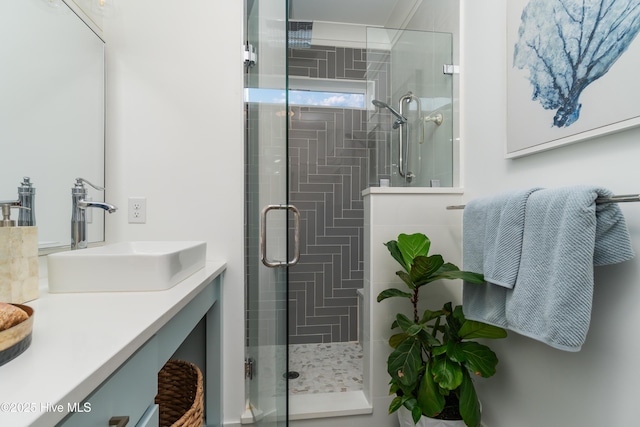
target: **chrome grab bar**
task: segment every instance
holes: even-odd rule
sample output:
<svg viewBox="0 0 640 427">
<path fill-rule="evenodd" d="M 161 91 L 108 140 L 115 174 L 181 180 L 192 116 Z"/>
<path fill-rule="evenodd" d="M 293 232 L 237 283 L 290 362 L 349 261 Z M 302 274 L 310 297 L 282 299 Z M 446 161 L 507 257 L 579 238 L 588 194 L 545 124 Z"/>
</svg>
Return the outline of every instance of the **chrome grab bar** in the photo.
<svg viewBox="0 0 640 427">
<path fill-rule="evenodd" d="M 294 205 L 282 204 L 276 205 L 268 205 L 262 210 L 261 215 L 260 246 L 260 260 L 266 267 L 273 268 L 287 266 L 292 266 L 298 263 L 300 256 L 300 241 L 299 237 L 300 223 L 300 212 Z M 286 210 L 292 212 L 294 215 L 294 257 L 289 261 L 270 261 L 267 256 L 267 213 L 272 210 Z"/>
<path fill-rule="evenodd" d="M 410 183 L 415 176 L 415 175 L 409 171 L 405 170 L 407 169 L 408 155 L 409 141 L 406 141 L 406 148 L 405 145 L 405 139 L 403 126 L 399 126 L 399 175 Z M 399 112 L 401 116 L 406 117 L 404 113 L 404 106 L 407 105 L 413 101 L 416 101 L 418 109 L 418 115 L 421 131 L 421 142 L 424 142 L 424 127 L 422 121 L 421 100 L 410 91 L 399 98 Z M 409 126 L 408 122 L 404 125 Z M 409 135 L 407 131 L 407 138 Z"/>
</svg>

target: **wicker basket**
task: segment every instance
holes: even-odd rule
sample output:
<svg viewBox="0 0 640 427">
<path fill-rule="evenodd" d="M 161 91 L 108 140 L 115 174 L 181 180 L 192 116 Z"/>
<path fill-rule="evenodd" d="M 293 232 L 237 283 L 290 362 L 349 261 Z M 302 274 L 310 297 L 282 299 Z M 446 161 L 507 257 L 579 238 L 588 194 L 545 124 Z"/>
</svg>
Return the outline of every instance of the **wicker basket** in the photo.
<svg viewBox="0 0 640 427">
<path fill-rule="evenodd" d="M 177 360 L 169 360 L 158 373 L 158 392 L 154 402 L 159 405 L 160 413 L 160 427 L 202 427 L 203 423 L 204 403 L 202 373 L 196 365 L 185 361 Z"/>
</svg>

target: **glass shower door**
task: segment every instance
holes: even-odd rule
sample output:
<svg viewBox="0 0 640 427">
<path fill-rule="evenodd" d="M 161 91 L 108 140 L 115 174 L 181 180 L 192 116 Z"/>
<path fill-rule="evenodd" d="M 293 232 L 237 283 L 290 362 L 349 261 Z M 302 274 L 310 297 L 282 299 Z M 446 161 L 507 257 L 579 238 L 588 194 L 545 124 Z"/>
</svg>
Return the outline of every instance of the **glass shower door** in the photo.
<svg viewBox="0 0 640 427">
<path fill-rule="evenodd" d="M 247 409 L 242 422 L 250 422 L 262 426 L 287 426 L 287 269 L 288 265 L 287 224 L 292 208 L 287 203 L 287 130 L 288 116 L 286 66 L 287 2 L 279 0 L 246 0 L 245 104 L 246 126 L 245 144 L 246 156 L 245 188 L 246 306 L 246 334 L 245 359 Z"/>
</svg>

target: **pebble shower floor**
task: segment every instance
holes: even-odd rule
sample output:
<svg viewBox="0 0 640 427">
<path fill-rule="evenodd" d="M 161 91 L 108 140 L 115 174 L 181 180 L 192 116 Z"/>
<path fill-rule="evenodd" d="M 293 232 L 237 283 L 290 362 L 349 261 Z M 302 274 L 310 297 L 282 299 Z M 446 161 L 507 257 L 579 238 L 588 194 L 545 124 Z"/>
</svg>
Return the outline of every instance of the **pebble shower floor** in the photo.
<svg viewBox="0 0 640 427">
<path fill-rule="evenodd" d="M 295 371 L 301 375 L 297 378 L 289 380 L 289 394 L 306 394 L 340 392 L 345 392 L 362 390 L 363 378 L 363 353 L 361 345 L 357 342 L 339 343 L 307 344 L 294 344 L 289 346 L 289 372 Z"/>
</svg>

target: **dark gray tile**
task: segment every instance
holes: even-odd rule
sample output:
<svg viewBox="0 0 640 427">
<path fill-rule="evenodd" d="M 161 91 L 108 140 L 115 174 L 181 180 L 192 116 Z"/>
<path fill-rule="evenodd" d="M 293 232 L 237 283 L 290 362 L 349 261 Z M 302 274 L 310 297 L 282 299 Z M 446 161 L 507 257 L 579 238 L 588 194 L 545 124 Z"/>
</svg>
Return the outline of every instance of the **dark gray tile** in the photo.
<svg viewBox="0 0 640 427">
<path fill-rule="evenodd" d="M 327 264 L 317 263 L 298 263 L 295 267 L 297 272 L 314 272 L 323 271 L 323 270 L 326 265 Z"/>
<path fill-rule="evenodd" d="M 336 69 L 337 65 L 336 60 L 336 53 L 334 52 L 327 52 L 327 78 L 334 79 L 336 78 Z"/>
<path fill-rule="evenodd" d="M 315 245 L 310 247 L 310 251 L 304 257 L 304 262 L 308 262 L 313 263 L 316 265 L 321 265 L 324 263 L 328 263 L 332 262 L 332 254 L 336 252 L 331 250 L 323 251 L 322 248 L 324 247 Z M 324 270 L 320 267 L 314 272 L 321 272 Z"/>
<path fill-rule="evenodd" d="M 315 311 L 316 315 L 325 316 L 330 316 L 334 315 L 339 316 L 348 314 L 348 307 L 317 307 Z"/>
<path fill-rule="evenodd" d="M 290 76 L 307 77 L 309 77 L 309 68 L 305 67 L 289 67 L 288 70 Z"/>
<path fill-rule="evenodd" d="M 323 343 L 323 335 L 302 335 L 290 334 L 289 339 L 289 344 L 306 344 L 319 343 Z"/>
<path fill-rule="evenodd" d="M 336 228 L 330 227 L 326 229 L 326 231 L 325 235 L 330 236 L 354 236 L 358 234 L 358 228 L 354 228 L 344 227 Z"/>
<path fill-rule="evenodd" d="M 350 236 L 320 236 L 322 237 L 318 237 L 316 241 L 320 245 L 342 245 L 349 244 L 350 240 Z"/>
<path fill-rule="evenodd" d="M 309 183 L 341 183 L 342 179 L 341 175 L 337 174 L 317 174 L 315 175 L 309 176 Z"/>
<path fill-rule="evenodd" d="M 355 297 L 351 298 L 337 298 L 325 299 L 325 307 L 346 307 L 353 306 L 357 304 L 357 299 L 358 298 Z"/>
<path fill-rule="evenodd" d="M 349 337 L 349 316 L 345 316 L 340 319 L 341 320 L 340 325 L 340 340 L 338 341 L 347 341 Z"/>
<path fill-rule="evenodd" d="M 334 297 L 337 298 L 349 298 L 356 297 L 356 289 L 354 288 L 344 288 L 344 287 L 340 289 L 334 289 Z"/>
<path fill-rule="evenodd" d="M 357 320 L 358 316 L 358 307 L 349 307 L 349 341 L 356 341 L 359 339 L 358 334 L 358 324 Z"/>
<path fill-rule="evenodd" d="M 299 136 L 295 131 L 302 130 L 309 130 L 313 131 L 320 130 L 326 130 L 326 125 L 324 122 L 308 120 L 290 120 L 289 135 L 294 134 L 294 138 Z M 312 140 L 316 138 L 315 136 L 307 138 Z"/>
<path fill-rule="evenodd" d="M 327 61 L 325 60 L 318 60 L 318 65 L 317 63 L 318 71 L 318 78 L 327 78 L 328 74 L 327 65 Z"/>
<path fill-rule="evenodd" d="M 297 333 L 303 335 L 330 333 L 331 329 L 331 325 L 326 325 L 304 326 L 300 326 L 300 324 L 297 328 Z"/>
<path fill-rule="evenodd" d="M 362 219 L 351 219 L 337 218 L 335 219 L 334 220 L 334 226 L 337 227 L 349 227 L 351 228 L 362 227 Z"/>
<path fill-rule="evenodd" d="M 315 245 L 309 248 L 309 254 L 330 254 L 339 253 L 342 247 L 337 245 Z M 326 259 L 322 258 L 322 261 L 317 260 L 314 262 L 331 262 L 331 259 Z"/>
<path fill-rule="evenodd" d="M 327 59 L 327 50 L 323 49 L 309 48 L 311 49 L 294 49 L 290 57 L 294 59 L 302 58 L 311 59 Z"/>
<path fill-rule="evenodd" d="M 344 61 L 344 65 L 345 69 L 352 69 L 353 67 L 353 49 L 344 49 L 344 57 L 345 57 Z"/>
<path fill-rule="evenodd" d="M 337 48 L 336 51 L 336 78 L 344 78 L 345 74 L 345 49 L 343 48 Z"/>
<path fill-rule="evenodd" d="M 317 68 L 318 61 L 314 58 L 315 59 L 299 58 L 289 58 L 289 69 L 294 68 L 300 69 L 303 68 L 309 69 L 313 69 Z"/>
<path fill-rule="evenodd" d="M 345 289 L 361 289 L 363 281 L 362 282 L 362 277 L 351 279 L 346 280 L 342 280 L 342 288 Z M 351 274 L 352 276 L 363 276 L 363 273 L 360 271 L 352 271 Z"/>
<path fill-rule="evenodd" d="M 331 122 L 335 121 L 335 113 L 326 111 L 327 109 L 318 111 L 314 110 L 306 112 L 302 112 L 299 114 L 300 120 L 305 121 L 320 122 L 324 124 L 324 122 Z"/>
<path fill-rule="evenodd" d="M 331 336 L 331 342 L 340 342 L 341 340 L 341 326 L 339 322 L 338 324 L 336 324 L 332 325 Z"/>
<path fill-rule="evenodd" d="M 344 74 L 344 78 L 349 79 L 355 79 L 359 80 L 364 79 L 366 71 L 364 70 L 345 70 Z"/>
<path fill-rule="evenodd" d="M 340 316 L 312 316 L 314 317 L 309 317 L 307 320 L 307 325 L 313 326 L 316 325 L 329 325 L 339 323 L 340 319 Z"/>
<path fill-rule="evenodd" d="M 317 138 L 317 131 L 315 130 L 299 129 L 291 129 L 289 133 L 289 138 L 293 139 L 306 140 L 313 140 Z"/>
<path fill-rule="evenodd" d="M 318 325 L 318 323 L 310 323 L 309 320 L 314 318 L 315 306 L 316 306 L 314 294 L 315 287 L 313 283 L 307 281 L 306 286 L 306 291 L 304 295 L 305 297 L 305 309 L 307 315 L 305 319 L 305 325 Z"/>
<path fill-rule="evenodd" d="M 301 282 L 312 281 L 315 279 L 315 274 L 317 273 L 312 272 L 308 272 L 296 271 L 297 265 L 289 268 L 289 281 L 297 283 Z M 302 289 L 292 289 L 295 290 L 304 290 Z"/>
</svg>

